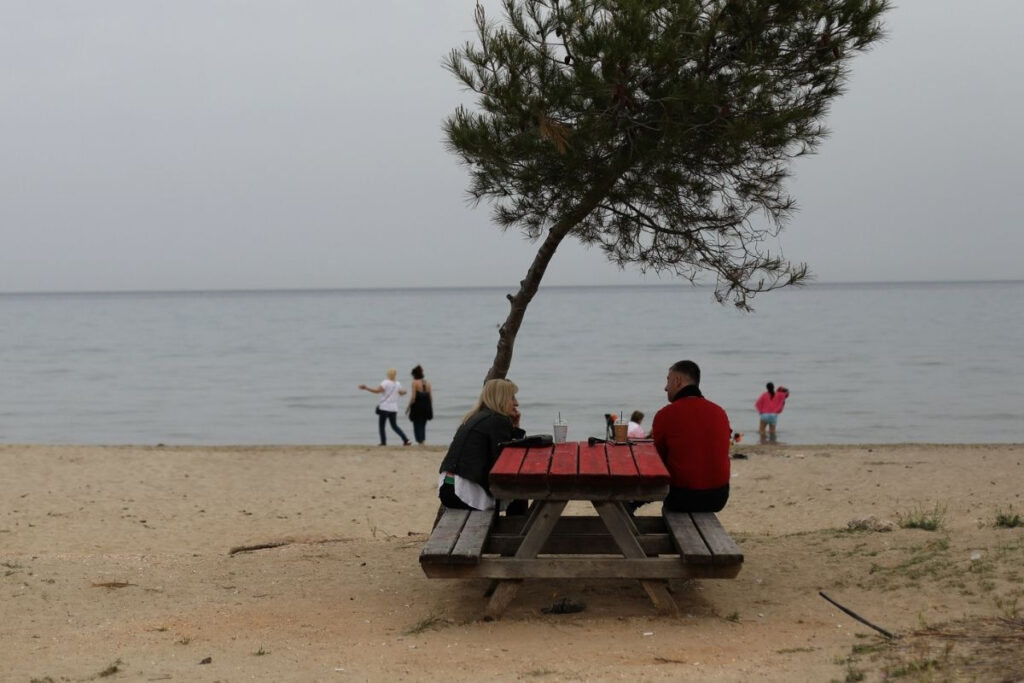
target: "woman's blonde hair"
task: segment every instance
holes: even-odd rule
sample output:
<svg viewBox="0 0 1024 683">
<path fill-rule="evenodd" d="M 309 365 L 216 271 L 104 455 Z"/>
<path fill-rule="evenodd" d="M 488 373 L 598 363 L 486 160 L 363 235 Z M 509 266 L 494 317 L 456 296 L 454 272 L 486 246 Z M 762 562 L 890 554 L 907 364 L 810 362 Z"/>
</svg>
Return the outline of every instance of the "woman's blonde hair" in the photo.
<svg viewBox="0 0 1024 683">
<path fill-rule="evenodd" d="M 386 375 L 388 379 L 394 381 L 396 377 L 397 373 L 397 372 L 395 368 L 390 368 L 386 370 Z"/>
<path fill-rule="evenodd" d="M 483 408 L 487 408 L 496 413 L 503 415 L 510 416 L 508 406 L 518 390 L 518 386 L 510 380 L 504 379 L 492 379 L 485 382 L 480 395 L 473 407 L 464 417 L 462 421 L 464 424 L 472 416 Z"/>
</svg>

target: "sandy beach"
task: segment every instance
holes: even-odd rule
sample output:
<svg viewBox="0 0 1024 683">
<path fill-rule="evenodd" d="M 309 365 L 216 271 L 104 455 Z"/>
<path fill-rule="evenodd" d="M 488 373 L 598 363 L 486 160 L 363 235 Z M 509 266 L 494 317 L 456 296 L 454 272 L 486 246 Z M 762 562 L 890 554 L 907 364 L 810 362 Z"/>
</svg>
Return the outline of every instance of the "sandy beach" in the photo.
<svg viewBox="0 0 1024 683">
<path fill-rule="evenodd" d="M 1014 514 L 1024 514 L 1024 445 L 778 446 L 741 446 L 745 459 L 733 460 L 732 500 L 719 517 L 745 552 L 744 568 L 735 580 L 673 582 L 679 617 L 659 616 L 636 581 L 527 582 L 500 621 L 482 621 L 485 581 L 427 580 L 417 562 L 437 508 L 433 482 L 442 447 L 195 447 L 0 446 L 0 680 L 24 682 L 106 680 L 154 681 L 571 680 L 717 681 L 880 680 L 886 675 L 923 673 L 930 680 L 1018 680 L 1023 674 L 1008 645 L 1019 651 L 1024 637 L 1024 527 L 1014 525 Z M 902 639 L 891 643 L 820 598 L 819 590 Z M 541 611 L 565 596 L 586 604 L 584 612 L 557 615 Z M 848 530 L 850 521 L 870 516 L 890 531 Z M 971 640 L 954 634 L 999 629 L 998 637 Z M 903 527 L 913 520 L 939 522 L 936 530 Z"/>
</svg>

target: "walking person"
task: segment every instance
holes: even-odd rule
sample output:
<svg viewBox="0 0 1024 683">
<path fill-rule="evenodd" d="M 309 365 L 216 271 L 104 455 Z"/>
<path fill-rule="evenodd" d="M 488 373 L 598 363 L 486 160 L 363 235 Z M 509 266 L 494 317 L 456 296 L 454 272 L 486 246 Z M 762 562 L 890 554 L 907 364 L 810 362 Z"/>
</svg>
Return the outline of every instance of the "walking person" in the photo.
<svg viewBox="0 0 1024 683">
<path fill-rule="evenodd" d="M 380 441 L 381 447 L 386 445 L 385 423 L 389 421 L 391 427 L 402 440 L 403 444 L 407 446 L 411 444 L 406 435 L 397 424 L 396 418 L 398 410 L 398 397 L 407 393 L 396 380 L 397 371 L 391 367 L 387 372 L 387 378 L 376 387 L 370 387 L 361 383 L 358 388 L 376 394 L 381 394 L 376 411 L 378 418 Z"/>
<path fill-rule="evenodd" d="M 781 385 L 777 390 L 772 382 L 767 382 L 766 391 L 760 395 L 754 405 L 759 414 L 759 433 L 761 443 L 776 442 L 776 431 L 778 419 L 778 415 L 782 413 L 789 395 L 789 390 Z M 768 432 L 766 436 L 766 427 Z"/>
<path fill-rule="evenodd" d="M 433 418 L 431 385 L 424 377 L 424 372 L 421 365 L 417 365 L 412 369 L 411 374 L 413 378 L 410 399 L 406 412 L 413 424 L 414 438 L 417 444 L 424 445 L 426 423 Z"/>
</svg>

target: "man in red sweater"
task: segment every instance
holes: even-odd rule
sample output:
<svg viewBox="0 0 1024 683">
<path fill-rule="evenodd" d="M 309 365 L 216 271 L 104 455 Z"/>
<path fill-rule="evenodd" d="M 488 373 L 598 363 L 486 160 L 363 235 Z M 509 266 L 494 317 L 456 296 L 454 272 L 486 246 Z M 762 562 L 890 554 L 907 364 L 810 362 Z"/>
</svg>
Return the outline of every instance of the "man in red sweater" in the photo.
<svg viewBox="0 0 1024 683">
<path fill-rule="evenodd" d="M 670 474 L 670 491 L 664 503 L 666 509 L 684 512 L 717 512 L 725 506 L 729 495 L 730 463 L 729 450 L 732 432 L 726 413 L 720 406 L 704 398 L 699 388 L 700 370 L 694 361 L 685 360 L 675 363 L 669 370 L 665 389 L 670 403 L 658 411 L 653 421 L 651 435 L 657 450 Z"/>
</svg>

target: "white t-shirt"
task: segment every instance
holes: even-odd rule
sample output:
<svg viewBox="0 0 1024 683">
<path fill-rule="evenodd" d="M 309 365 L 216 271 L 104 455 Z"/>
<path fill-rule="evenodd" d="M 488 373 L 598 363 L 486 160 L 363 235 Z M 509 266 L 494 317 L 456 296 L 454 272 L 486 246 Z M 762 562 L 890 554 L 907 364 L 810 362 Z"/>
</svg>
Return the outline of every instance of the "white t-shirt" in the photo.
<svg viewBox="0 0 1024 683">
<path fill-rule="evenodd" d="M 632 439 L 645 439 L 645 434 L 643 428 L 639 423 L 632 421 L 628 422 L 627 438 Z"/>
<path fill-rule="evenodd" d="M 385 379 L 379 384 L 383 391 L 379 400 L 379 410 L 398 413 L 398 400 L 401 387 L 400 383 L 389 379 Z"/>
</svg>

